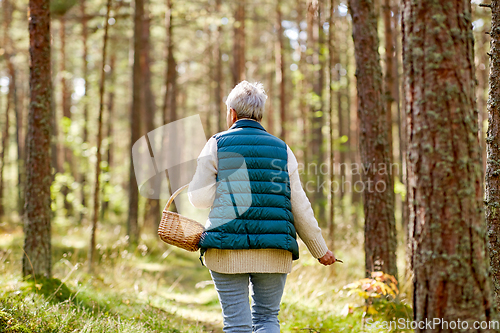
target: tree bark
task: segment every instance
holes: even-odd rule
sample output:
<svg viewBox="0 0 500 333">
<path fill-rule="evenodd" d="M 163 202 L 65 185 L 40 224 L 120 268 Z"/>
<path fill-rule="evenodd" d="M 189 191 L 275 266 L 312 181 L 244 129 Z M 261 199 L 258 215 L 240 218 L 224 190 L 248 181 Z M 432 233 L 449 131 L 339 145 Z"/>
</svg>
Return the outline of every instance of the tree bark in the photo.
<svg viewBox="0 0 500 333">
<path fill-rule="evenodd" d="M 66 21 L 64 13 L 59 19 L 60 23 L 60 40 L 61 44 L 60 49 L 60 57 L 59 61 L 60 65 L 59 73 L 60 77 L 61 91 L 61 102 L 62 116 L 65 118 L 71 119 L 71 114 L 70 110 L 71 106 L 71 95 L 66 73 Z M 63 172 L 73 173 L 74 167 L 72 157 L 72 150 L 65 144 L 63 139 L 63 145 L 62 149 L 63 157 Z M 70 188 L 66 184 L 62 186 L 61 191 L 64 197 L 64 207 L 66 211 L 66 215 L 69 216 L 73 215 L 73 204 L 67 199 L 70 192 Z"/>
<path fill-rule="evenodd" d="M 23 134 L 23 108 L 19 106 L 19 101 L 24 101 L 23 95 L 18 98 L 17 93 L 17 86 L 16 71 L 13 66 L 11 75 L 13 83 L 14 91 L 14 106 L 16 121 L 16 141 L 17 151 L 18 183 L 18 203 L 17 205 L 20 216 L 24 215 L 24 195 L 25 163 L 25 137 Z"/>
<path fill-rule="evenodd" d="M 384 78 L 385 92 L 385 105 L 388 128 L 388 138 L 389 154 L 390 164 L 394 160 L 393 156 L 392 115 L 395 98 L 395 79 L 393 74 L 395 50 L 393 37 L 391 0 L 384 0 L 383 7 L 384 26 L 385 38 L 385 74 Z M 394 176 L 392 172 L 389 173 L 392 179 L 392 183 L 394 183 Z"/>
<path fill-rule="evenodd" d="M 488 250 L 490 261 L 490 274 L 493 284 L 494 298 L 497 310 L 500 310 L 500 200 L 500 0 L 492 0 L 491 4 L 492 14 L 491 30 L 490 33 L 491 39 L 489 87 L 489 97 L 487 106 L 488 112 L 488 128 L 486 142 L 487 150 L 486 175 L 485 179 L 486 183 L 485 203 L 486 207 L 487 241 Z"/>
<path fill-rule="evenodd" d="M 5 158 L 8 153 L 9 133 L 9 115 L 12 105 L 16 103 L 16 94 L 15 73 L 13 63 L 11 59 L 12 45 L 12 41 L 9 35 L 10 26 L 12 19 L 13 8 L 8 0 L 4 0 L 2 5 L 3 17 L 3 29 L 4 34 L 3 38 L 4 50 L 4 57 L 6 60 L 9 77 L 9 83 L 8 92 L 5 110 L 4 127 L 2 135 L 2 150 L 0 156 L 0 216 L 5 215 L 4 198 L 4 174 Z"/>
<path fill-rule="evenodd" d="M 222 25 L 219 19 L 218 25 L 215 45 L 214 52 L 216 65 L 215 68 L 215 83 L 214 94 L 216 111 L 216 118 L 217 124 L 216 128 L 217 132 L 221 132 L 223 127 L 223 117 L 225 110 L 223 102 L 222 85 L 222 54 L 221 50 L 222 38 Z M 221 0 L 216 0 L 216 7 L 215 9 L 218 16 L 221 16 Z"/>
<path fill-rule="evenodd" d="M 266 113 L 267 111 L 266 118 L 267 124 L 266 129 L 269 133 L 274 134 L 275 132 L 275 125 L 274 116 L 275 112 L 274 107 L 274 89 L 275 73 L 271 70 L 267 75 L 267 81 L 268 81 L 266 89 L 269 96 L 266 107 L 267 108 Z M 270 59 L 270 63 L 272 63 L 274 59 L 273 53 L 269 52 Z M 268 47 L 272 48 L 272 44 Z"/>
<path fill-rule="evenodd" d="M 140 139 L 142 113 L 141 115 L 141 109 L 144 102 L 142 92 L 143 76 L 141 72 L 141 68 L 140 61 L 141 51 L 144 46 L 142 39 L 144 14 L 144 0 L 135 0 L 134 31 L 134 48 L 133 83 L 131 117 L 131 130 L 130 153 L 135 142 Z M 134 171 L 132 152 L 130 157 L 129 176 L 129 209 L 127 225 L 127 234 L 131 243 L 136 243 L 139 238 L 138 209 L 139 195 L 137 182 Z"/>
<path fill-rule="evenodd" d="M 237 7 L 235 13 L 234 31 L 233 48 L 233 54 L 234 58 L 232 75 L 233 73 L 233 82 L 234 86 L 238 84 L 241 81 L 245 79 L 245 0 L 237 1 Z"/>
<path fill-rule="evenodd" d="M 167 8 L 165 20 L 166 30 L 167 35 L 166 42 L 166 56 L 167 62 L 165 78 L 166 78 L 165 85 L 166 86 L 165 91 L 163 105 L 162 109 L 163 113 L 164 124 L 177 120 L 176 109 L 176 81 L 177 79 L 176 62 L 174 55 L 173 30 L 173 22 L 172 24 L 173 17 L 172 13 L 173 7 L 173 0 L 167 0 Z"/>
<path fill-rule="evenodd" d="M 111 43 L 110 51 L 112 52 L 110 56 L 110 70 L 108 74 L 109 78 L 109 86 L 111 87 L 108 92 L 108 99 L 107 108 L 108 112 L 107 127 L 107 131 L 106 131 L 108 140 L 107 151 L 106 153 L 107 169 L 108 174 L 110 174 L 113 167 L 114 159 L 114 143 L 113 130 L 115 106 L 115 93 L 116 71 L 116 52 L 113 47 L 113 43 Z M 101 211 L 101 219 L 104 219 L 109 206 L 109 200 L 106 198 L 104 198 L 104 191 L 106 187 L 110 181 L 110 177 L 107 177 L 105 183 L 103 187 L 103 197 Z"/>
<path fill-rule="evenodd" d="M 323 108 L 324 68 L 325 66 L 322 54 L 324 39 L 322 15 L 322 3 L 317 0 L 309 0 L 307 10 L 307 19 L 308 49 L 312 50 L 311 59 L 312 74 L 310 79 L 312 83 L 312 89 L 315 97 L 310 104 L 309 116 L 311 120 L 311 137 L 310 146 L 312 158 L 312 163 L 316 165 L 316 168 L 311 167 L 310 170 L 315 170 L 314 175 L 308 175 L 313 177 L 315 186 L 312 201 L 314 209 L 320 222 L 324 221 L 326 216 L 325 209 L 323 176 L 321 173 L 321 165 L 324 161 L 324 153 L 322 127 L 324 122 L 323 115 Z"/>
<path fill-rule="evenodd" d="M 143 45 L 141 57 L 141 62 L 142 72 L 144 76 L 143 93 L 144 100 L 145 132 L 148 133 L 155 129 L 154 121 L 156 108 L 154 95 L 153 95 L 151 87 L 151 76 L 152 74 L 150 68 L 151 61 L 150 24 L 149 9 L 143 22 Z M 159 222 L 161 213 L 159 200 L 148 198 L 146 201 L 144 216 L 144 226 L 154 230 Z M 161 183 L 155 182 L 149 185 L 154 191 L 154 193 L 159 193 L 161 189 L 160 187 Z"/>
<path fill-rule="evenodd" d="M 382 88 L 382 74 L 378 52 L 379 42 L 377 34 L 377 22 L 373 2 L 368 0 L 349 0 L 349 8 L 353 21 L 353 37 L 355 49 L 356 72 L 358 96 L 358 116 L 360 128 L 360 149 L 362 166 L 367 172 L 362 175 L 364 187 L 363 191 L 365 224 L 365 267 L 367 276 L 373 271 L 381 271 L 397 277 L 395 220 L 394 215 L 394 196 L 392 180 L 389 173 L 390 164 L 389 139 L 386 111 L 381 94 Z"/>
<path fill-rule="evenodd" d="M 86 13 L 86 0 L 80 0 L 80 8 L 82 17 L 81 21 L 82 27 L 83 58 L 83 66 L 82 75 L 84 82 L 84 94 L 82 98 L 83 106 L 83 143 L 88 143 L 88 91 L 89 88 L 88 79 L 88 19 Z M 84 212 L 87 205 L 86 182 L 87 184 L 86 176 L 86 172 L 88 164 L 85 158 L 81 166 L 81 199 L 82 211 L 80 215 L 80 224 L 85 218 L 85 214 Z"/>
<path fill-rule="evenodd" d="M 405 104 L 408 134 L 408 187 L 410 211 L 409 228 L 413 275 L 413 302 L 414 320 L 421 321 L 426 319 L 439 318 L 448 322 L 469 321 L 469 329 L 474 321 L 490 321 L 493 317 L 492 295 L 488 279 L 485 254 L 485 225 L 482 214 L 483 192 L 481 154 L 478 139 L 478 115 L 475 102 L 474 51 L 471 18 L 471 5 L 469 1 L 403 0 L 403 49 Z M 450 332 L 453 330 L 418 328 L 415 332 Z M 498 332 L 492 329 L 474 329 L 474 332 Z"/>
<path fill-rule="evenodd" d="M 167 0 L 166 3 L 165 23 L 166 31 L 166 60 L 165 87 L 162 110 L 163 112 L 163 123 L 166 124 L 177 120 L 177 93 L 176 89 L 177 77 L 176 62 L 174 54 L 173 31 L 173 0 Z M 170 181 L 168 178 L 168 171 L 165 169 L 165 180 L 170 191 L 170 193 L 173 193 L 170 185 Z M 170 211 L 177 211 L 175 203 L 170 204 Z"/>
<path fill-rule="evenodd" d="M 102 53 L 101 74 L 99 92 L 99 102 L 97 138 L 97 149 L 96 154 L 97 158 L 95 168 L 94 200 L 92 220 L 92 226 L 89 250 L 89 271 L 92 272 L 95 259 L 95 253 L 96 233 L 98 225 L 99 209 L 100 205 L 99 201 L 100 187 L 100 178 L 101 168 L 100 166 L 102 158 L 101 152 L 102 142 L 102 123 L 104 104 L 105 82 L 106 74 L 105 70 L 108 36 L 109 22 L 112 0 L 107 0 L 107 12 L 104 25 L 104 33 Z"/>
<path fill-rule="evenodd" d="M 23 264 L 23 276 L 51 276 L 51 225 L 50 188 L 52 180 L 50 164 L 51 122 L 51 100 L 52 96 L 50 40 L 50 19 L 49 0 L 29 0 L 30 64 L 30 90 L 31 94 L 28 121 L 26 174 L 27 174 L 25 197 L 25 234 Z"/>
<path fill-rule="evenodd" d="M 335 224 L 335 157 L 335 145 L 334 116 L 335 93 L 333 89 L 335 64 L 335 51 L 334 44 L 335 40 L 334 31 L 334 17 L 336 2 L 335 0 L 330 0 L 329 13 L 329 31 L 328 39 L 329 61 L 328 65 L 329 99 L 329 151 L 330 183 L 329 204 L 330 208 L 329 210 L 328 233 L 329 247 L 332 251 L 334 248 Z"/>
<path fill-rule="evenodd" d="M 335 99 L 336 99 L 336 107 L 338 123 L 339 149 L 338 155 L 339 165 L 339 179 L 340 183 L 339 190 L 339 198 L 340 214 L 342 218 L 345 218 L 345 211 L 344 207 L 347 206 L 346 199 L 346 188 L 349 181 L 354 185 L 354 180 L 348 176 L 347 168 L 349 160 L 353 163 L 352 157 L 350 157 L 351 145 L 354 141 L 350 134 L 350 112 L 351 114 L 349 107 L 343 105 L 343 99 L 349 99 L 350 92 L 348 87 L 342 87 L 341 80 L 342 79 L 341 72 L 343 68 L 342 64 L 348 64 L 347 56 L 342 57 L 340 56 L 348 50 L 346 45 L 343 50 L 339 50 L 335 53 L 334 58 L 335 67 L 334 71 L 337 88 Z M 342 43 L 340 41 L 346 34 L 345 23 L 335 24 L 339 47 Z M 347 38 L 343 40 L 347 43 Z"/>
<path fill-rule="evenodd" d="M 287 132 L 286 113 L 285 114 L 286 106 L 286 94 L 285 87 L 286 79 L 285 75 L 284 48 L 284 31 L 282 23 L 282 11 L 281 9 L 282 5 L 281 0 L 277 0 L 276 7 L 277 22 L 276 23 L 276 30 L 278 34 L 277 46 L 276 48 L 277 52 L 276 61 L 276 80 L 280 90 L 280 125 L 281 130 L 279 136 L 282 140 L 286 141 Z"/>
<path fill-rule="evenodd" d="M 304 76 L 306 64 L 305 59 L 305 54 L 302 49 L 303 43 L 299 37 L 295 51 L 300 58 L 298 65 L 298 71 L 303 75 L 300 75 L 295 86 L 298 102 L 298 112 L 300 124 L 299 130 L 301 139 L 299 145 L 301 148 L 301 155 L 297 156 L 300 162 L 307 166 L 308 141 L 307 132 L 308 134 L 307 127 L 308 120 L 307 113 L 307 107 L 305 99 L 305 78 Z M 299 35 L 303 30 L 301 23 L 303 23 L 305 6 L 303 0 L 297 0 L 295 6 L 297 13 L 296 23 Z M 303 177 L 303 181 L 306 181 L 307 173 Z"/>
<path fill-rule="evenodd" d="M 5 111 L 4 120 L 4 126 L 2 134 L 2 150 L 0 154 L 0 216 L 4 216 L 5 212 L 4 188 L 5 186 L 4 174 L 6 159 L 8 153 L 9 137 L 9 115 L 11 107 L 13 101 L 15 88 L 14 89 L 13 84 L 12 76 L 10 76 L 9 89 Z"/>
</svg>

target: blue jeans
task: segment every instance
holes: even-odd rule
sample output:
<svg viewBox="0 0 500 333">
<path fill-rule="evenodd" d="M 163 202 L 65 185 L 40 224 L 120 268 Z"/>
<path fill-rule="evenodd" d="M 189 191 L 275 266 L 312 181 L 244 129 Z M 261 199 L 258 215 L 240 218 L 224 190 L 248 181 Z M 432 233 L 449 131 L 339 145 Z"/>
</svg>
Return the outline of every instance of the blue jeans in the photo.
<svg viewBox="0 0 500 333">
<path fill-rule="evenodd" d="M 221 304 L 224 323 L 224 332 L 229 333 L 252 333 L 252 328 L 254 333 L 279 333 L 280 329 L 278 317 L 279 310 L 287 274 L 256 273 L 238 274 L 224 274 L 210 271 Z M 249 281 L 251 285 L 252 306 L 251 309 L 249 303 Z"/>
</svg>

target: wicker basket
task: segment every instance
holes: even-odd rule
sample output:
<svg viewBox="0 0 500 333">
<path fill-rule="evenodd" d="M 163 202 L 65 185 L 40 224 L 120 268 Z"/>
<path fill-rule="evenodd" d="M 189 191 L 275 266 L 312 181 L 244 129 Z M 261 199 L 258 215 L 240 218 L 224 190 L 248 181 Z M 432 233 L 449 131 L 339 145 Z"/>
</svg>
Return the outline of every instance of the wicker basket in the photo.
<svg viewBox="0 0 500 333">
<path fill-rule="evenodd" d="M 177 195 L 183 190 L 188 187 L 189 183 L 175 191 L 169 199 L 163 211 L 158 231 L 158 234 L 162 241 L 191 252 L 197 251 L 199 248 L 198 244 L 204 229 L 203 225 L 193 220 L 174 212 L 168 211 L 169 207 Z"/>
</svg>

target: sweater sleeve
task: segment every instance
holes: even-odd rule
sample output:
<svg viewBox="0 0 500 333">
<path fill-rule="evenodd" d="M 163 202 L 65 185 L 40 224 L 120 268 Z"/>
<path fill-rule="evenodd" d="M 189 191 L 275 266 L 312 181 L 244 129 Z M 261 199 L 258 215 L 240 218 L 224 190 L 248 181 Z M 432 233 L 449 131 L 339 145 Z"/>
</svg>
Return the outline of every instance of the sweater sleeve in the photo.
<svg viewBox="0 0 500 333">
<path fill-rule="evenodd" d="M 287 145 L 288 157 L 288 168 L 290 180 L 292 213 L 294 217 L 294 224 L 299 237 L 303 240 L 311 254 L 316 258 L 320 258 L 324 256 L 328 250 L 328 248 L 322 234 L 321 230 L 315 217 L 309 200 L 301 185 L 298 168 L 298 163 L 291 149 Z"/>
<path fill-rule="evenodd" d="M 197 168 L 188 189 L 188 197 L 192 205 L 198 208 L 209 208 L 212 206 L 215 196 L 216 188 L 217 166 L 217 143 L 216 139 L 212 137 L 208 141 L 197 159 Z"/>
</svg>

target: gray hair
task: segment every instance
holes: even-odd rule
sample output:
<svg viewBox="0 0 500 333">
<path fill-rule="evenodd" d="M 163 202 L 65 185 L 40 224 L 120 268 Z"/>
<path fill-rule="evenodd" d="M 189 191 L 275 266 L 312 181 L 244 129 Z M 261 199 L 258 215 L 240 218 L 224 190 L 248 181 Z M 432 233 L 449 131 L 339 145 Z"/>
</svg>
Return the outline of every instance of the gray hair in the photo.
<svg viewBox="0 0 500 333">
<path fill-rule="evenodd" d="M 246 81 L 242 81 L 232 89 L 226 100 L 226 105 L 236 111 L 238 118 L 248 118 L 261 121 L 264 112 L 264 108 L 267 97 L 264 90 L 263 84 L 257 82 L 255 83 L 250 83 Z"/>
</svg>

